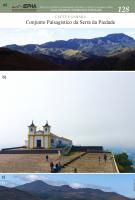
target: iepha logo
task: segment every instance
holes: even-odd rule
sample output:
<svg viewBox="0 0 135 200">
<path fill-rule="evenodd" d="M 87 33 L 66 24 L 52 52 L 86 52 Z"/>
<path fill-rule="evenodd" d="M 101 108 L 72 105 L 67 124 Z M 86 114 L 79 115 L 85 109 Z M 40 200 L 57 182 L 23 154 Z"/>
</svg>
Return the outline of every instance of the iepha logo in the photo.
<svg viewBox="0 0 135 200">
<path fill-rule="evenodd" d="M 36 4 L 23 4 L 23 8 L 26 9 L 36 9 L 37 8 Z"/>
<path fill-rule="evenodd" d="M 12 11 L 15 12 L 25 12 L 29 11 L 36 12 L 37 10 L 37 5 L 35 3 L 31 4 L 29 3 L 25 3 L 27 4 L 19 4 L 12 6 Z"/>
</svg>

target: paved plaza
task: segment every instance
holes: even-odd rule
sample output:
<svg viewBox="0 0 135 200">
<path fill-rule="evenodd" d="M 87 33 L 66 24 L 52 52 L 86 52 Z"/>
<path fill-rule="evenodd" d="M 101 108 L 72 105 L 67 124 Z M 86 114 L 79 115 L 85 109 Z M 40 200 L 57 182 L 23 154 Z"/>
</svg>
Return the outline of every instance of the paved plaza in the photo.
<svg viewBox="0 0 135 200">
<path fill-rule="evenodd" d="M 74 172 L 74 168 L 77 168 L 77 172 L 80 173 L 118 173 L 117 168 L 115 164 L 115 162 L 111 153 L 107 153 L 107 160 L 105 163 L 104 158 L 104 153 L 87 153 L 87 154 L 81 157 L 77 160 L 73 162 L 61 170 L 62 173 L 66 172 L 70 173 Z M 100 157 L 100 163 L 99 160 L 99 155 Z"/>
<path fill-rule="evenodd" d="M 50 163 L 51 161 L 55 164 L 59 162 L 63 165 L 71 161 L 75 158 L 79 158 L 62 168 L 61 172 L 63 173 L 67 172 L 70 173 L 74 172 L 74 168 L 77 168 L 77 172 L 87 173 L 87 172 L 108 173 L 118 172 L 117 171 L 113 158 L 112 160 L 112 154 L 110 153 L 107 154 L 107 160 L 106 164 L 103 158 L 104 153 L 87 153 L 86 155 L 82 156 L 81 155 L 85 153 L 83 152 L 73 152 L 75 153 L 71 153 L 71 155 L 67 156 L 61 156 L 60 160 L 58 154 L 48 154 L 49 156 L 49 160 L 47 163 L 45 156 L 45 154 L 0 154 L 0 173 L 16 173 L 20 172 L 33 173 L 46 173 L 50 172 Z M 101 159 L 99 164 L 99 155 Z"/>
<path fill-rule="evenodd" d="M 81 155 L 82 154 L 77 152 L 70 156 L 62 156 L 59 160 L 59 158 L 58 154 L 48 154 L 49 156 L 49 161 L 47 162 L 45 157 L 47 156 L 44 154 L 0 154 L 0 173 L 11 173 L 20 172 L 33 173 L 44 172 L 42 173 L 50 172 L 50 162 L 52 162 L 55 164 L 59 162 L 59 161 L 63 164 L 68 161 L 79 155 Z"/>
</svg>

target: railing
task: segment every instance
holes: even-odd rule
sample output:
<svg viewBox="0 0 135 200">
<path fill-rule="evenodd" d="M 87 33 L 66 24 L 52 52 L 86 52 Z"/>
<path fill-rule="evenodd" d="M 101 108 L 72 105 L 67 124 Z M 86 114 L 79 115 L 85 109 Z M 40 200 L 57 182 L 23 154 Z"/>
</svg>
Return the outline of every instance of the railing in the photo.
<svg viewBox="0 0 135 200">
<path fill-rule="evenodd" d="M 4 148 L 0 150 L 2 151 L 13 150 L 22 149 L 26 149 L 28 147 L 24 146 L 20 146 L 18 147 L 8 148 Z"/>
<path fill-rule="evenodd" d="M 112 152 L 112 154 L 113 166 L 114 172 L 120 173 L 119 172 L 119 168 L 118 170 L 117 164 L 115 160 L 115 158 L 113 154 Z"/>
</svg>

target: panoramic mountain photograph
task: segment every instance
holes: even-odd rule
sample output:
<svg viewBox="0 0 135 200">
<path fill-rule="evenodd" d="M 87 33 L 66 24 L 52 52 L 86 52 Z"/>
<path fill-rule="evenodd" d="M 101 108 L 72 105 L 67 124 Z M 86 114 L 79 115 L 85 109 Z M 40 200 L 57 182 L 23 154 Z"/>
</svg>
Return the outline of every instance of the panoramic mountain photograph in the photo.
<svg viewBox="0 0 135 200">
<path fill-rule="evenodd" d="M 0 199 L 5 200 L 45 200 L 61 200 L 65 199 L 74 200 L 128 200 L 135 200 L 135 191 L 133 190 L 134 186 L 134 179 L 135 175 L 133 174 L 128 175 L 100 174 L 102 175 L 96 174 L 84 174 L 86 175 L 80 174 L 65 174 L 57 176 L 53 174 L 7 174 L 5 175 L 1 174 L 0 185 Z"/>
<path fill-rule="evenodd" d="M 69 70 L 73 71 L 82 70 L 80 71 L 87 70 L 102 70 L 135 70 L 135 46 L 134 29 L 93 29 L 92 30 L 88 29 L 44 29 L 8 29 L 8 35 L 6 29 L 1 29 L 0 34 L 1 38 L 0 47 L 0 65 L 2 70 L 48 70 L 52 71 L 57 70 Z"/>
</svg>

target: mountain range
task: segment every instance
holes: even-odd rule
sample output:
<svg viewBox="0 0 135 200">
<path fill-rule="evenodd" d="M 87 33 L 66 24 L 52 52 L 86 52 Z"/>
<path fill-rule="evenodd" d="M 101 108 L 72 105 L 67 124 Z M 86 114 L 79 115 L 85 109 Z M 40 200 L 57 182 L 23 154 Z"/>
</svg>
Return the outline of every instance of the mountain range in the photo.
<svg viewBox="0 0 135 200">
<path fill-rule="evenodd" d="M 29 44 L 21 46 L 14 44 L 5 46 L 0 48 L 0 66 L 15 68 L 23 68 L 37 70 L 97 70 L 135 70 L 135 40 L 131 37 L 122 33 L 118 33 L 116 34 L 110 34 L 106 36 L 92 39 L 70 39 L 66 41 L 60 40 L 52 42 L 48 42 L 40 45 L 38 44 Z"/>
<path fill-rule="evenodd" d="M 0 199 L 3 200 L 40 200 L 40 198 L 36 197 L 35 196 L 30 194 L 30 193 L 16 189 L 17 188 L 10 188 L 2 186 L 0 186 Z"/>
<path fill-rule="evenodd" d="M 67 185 L 59 186 L 53 186 L 46 183 L 40 180 L 38 180 L 33 182 L 18 186 L 14 188 L 9 188 L 1 186 L 0 187 L 0 199 L 5 200 L 31 200 L 61 200 L 65 199 L 74 200 L 131 200 L 130 198 L 126 197 L 123 196 L 114 192 L 105 192 L 101 190 L 97 189 L 85 188 L 74 189 Z"/>
</svg>

